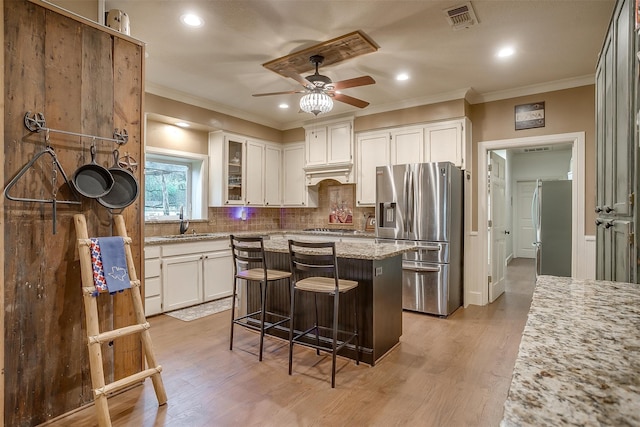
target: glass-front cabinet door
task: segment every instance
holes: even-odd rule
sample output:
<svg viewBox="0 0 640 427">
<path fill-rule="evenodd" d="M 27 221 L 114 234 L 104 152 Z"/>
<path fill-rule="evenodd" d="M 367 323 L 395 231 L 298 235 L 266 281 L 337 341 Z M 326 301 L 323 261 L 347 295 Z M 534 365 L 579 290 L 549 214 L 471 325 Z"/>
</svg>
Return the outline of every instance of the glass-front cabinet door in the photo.
<svg viewBox="0 0 640 427">
<path fill-rule="evenodd" d="M 240 142 L 229 139 L 227 143 L 227 187 L 226 200 L 228 204 L 243 204 L 244 202 L 245 185 L 243 172 L 244 158 L 244 142 Z"/>
</svg>

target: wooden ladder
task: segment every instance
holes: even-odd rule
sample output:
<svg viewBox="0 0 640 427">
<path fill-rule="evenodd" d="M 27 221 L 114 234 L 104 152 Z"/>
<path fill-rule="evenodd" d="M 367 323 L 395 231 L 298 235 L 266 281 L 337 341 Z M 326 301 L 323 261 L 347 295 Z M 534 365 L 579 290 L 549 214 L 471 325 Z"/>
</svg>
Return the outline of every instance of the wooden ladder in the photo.
<svg viewBox="0 0 640 427">
<path fill-rule="evenodd" d="M 94 285 L 91 258 L 90 243 L 85 216 L 77 213 L 74 218 L 81 269 L 83 297 L 85 312 L 91 375 L 94 397 L 99 426 L 111 426 L 111 422 L 107 400 L 108 394 L 122 389 L 151 377 L 159 405 L 164 405 L 168 401 L 161 376 L 162 367 L 157 363 L 153 349 L 149 330 L 150 326 L 145 317 L 140 288 L 140 281 L 137 277 L 130 246 L 131 240 L 128 236 L 123 217 L 119 215 L 114 215 L 116 235 L 124 238 L 126 259 L 131 285 L 130 293 L 137 324 L 124 327 L 100 333 L 97 304 L 97 291 Z M 109 384 L 105 384 L 101 344 L 133 334 L 140 334 L 147 366 L 148 368 L 124 378 L 120 379 Z"/>
</svg>

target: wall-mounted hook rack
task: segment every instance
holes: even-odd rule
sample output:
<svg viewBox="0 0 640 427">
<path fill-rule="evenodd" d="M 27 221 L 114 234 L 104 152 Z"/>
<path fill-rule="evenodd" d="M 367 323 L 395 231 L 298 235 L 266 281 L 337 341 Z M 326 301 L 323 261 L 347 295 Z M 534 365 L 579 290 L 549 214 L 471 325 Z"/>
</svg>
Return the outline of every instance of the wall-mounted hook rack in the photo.
<svg viewBox="0 0 640 427">
<path fill-rule="evenodd" d="M 32 132 L 39 132 L 44 131 L 89 138 L 92 138 L 98 140 L 113 142 L 119 145 L 125 145 L 128 141 L 128 133 L 124 128 L 120 131 L 117 127 L 114 131 L 113 138 L 109 138 L 86 134 L 54 129 L 48 128 L 46 126 L 46 121 L 43 113 L 33 113 L 33 116 L 29 110 L 24 117 L 24 124 L 27 129 Z"/>
</svg>

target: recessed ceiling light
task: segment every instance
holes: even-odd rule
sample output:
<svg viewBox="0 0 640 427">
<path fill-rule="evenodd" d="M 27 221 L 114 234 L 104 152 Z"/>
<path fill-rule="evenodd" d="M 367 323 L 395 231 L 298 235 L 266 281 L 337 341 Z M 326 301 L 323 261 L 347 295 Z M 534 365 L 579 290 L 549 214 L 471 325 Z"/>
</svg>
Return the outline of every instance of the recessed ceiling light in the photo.
<svg viewBox="0 0 640 427">
<path fill-rule="evenodd" d="M 511 56 L 515 54 L 515 51 L 513 47 L 504 47 L 498 51 L 497 56 L 500 58 L 505 58 Z"/>
<path fill-rule="evenodd" d="M 203 26 L 204 22 L 203 19 L 198 16 L 194 14 L 188 13 L 189 14 L 185 14 L 180 17 L 181 21 L 186 25 L 190 27 L 199 27 Z"/>
<path fill-rule="evenodd" d="M 179 127 L 186 128 L 187 128 L 191 126 L 187 123 L 183 122 L 176 122 L 175 125 Z"/>
<path fill-rule="evenodd" d="M 400 81 L 404 81 L 409 79 L 409 75 L 406 73 L 401 73 L 396 76 L 396 80 Z"/>
<path fill-rule="evenodd" d="M 289 107 L 289 105 L 285 103 L 281 103 L 280 105 L 279 103 L 279 108 L 284 109 L 288 109 Z"/>
</svg>

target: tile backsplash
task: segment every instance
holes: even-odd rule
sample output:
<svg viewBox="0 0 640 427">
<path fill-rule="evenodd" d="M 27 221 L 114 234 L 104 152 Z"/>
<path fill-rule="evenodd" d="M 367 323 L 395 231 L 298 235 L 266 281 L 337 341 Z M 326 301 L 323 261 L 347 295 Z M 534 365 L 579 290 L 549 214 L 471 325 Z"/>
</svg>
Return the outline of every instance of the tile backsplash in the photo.
<svg viewBox="0 0 640 427">
<path fill-rule="evenodd" d="M 200 233 L 275 230 L 291 230 L 311 228 L 352 228 L 356 230 L 364 230 L 367 217 L 374 214 L 374 207 L 368 207 L 360 208 L 355 206 L 355 199 L 352 203 L 353 219 L 353 224 L 329 224 L 329 218 L 330 210 L 329 187 L 339 184 L 335 181 L 323 181 L 318 184 L 318 208 L 270 208 L 237 206 L 229 207 L 208 207 L 208 220 L 196 221 L 191 221 L 188 233 L 195 232 Z M 178 224 L 175 220 L 171 222 L 145 222 L 145 237 L 178 234 Z M 351 186 L 355 196 L 355 184 L 347 184 L 343 186 Z M 246 220 L 242 220 L 243 210 L 246 216 Z"/>
</svg>

